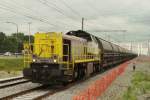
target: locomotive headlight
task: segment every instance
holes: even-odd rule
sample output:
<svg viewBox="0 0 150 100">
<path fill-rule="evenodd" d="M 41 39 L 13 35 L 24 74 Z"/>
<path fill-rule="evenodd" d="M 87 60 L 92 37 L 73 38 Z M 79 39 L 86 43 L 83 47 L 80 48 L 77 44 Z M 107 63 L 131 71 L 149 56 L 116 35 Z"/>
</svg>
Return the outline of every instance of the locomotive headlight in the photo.
<svg viewBox="0 0 150 100">
<path fill-rule="evenodd" d="M 55 58 L 54 60 L 55 64 L 57 61 Z"/>
<path fill-rule="evenodd" d="M 36 69 L 31 70 L 34 72 L 36 72 Z"/>
<path fill-rule="evenodd" d="M 36 59 L 33 59 L 33 62 L 36 62 Z"/>
</svg>

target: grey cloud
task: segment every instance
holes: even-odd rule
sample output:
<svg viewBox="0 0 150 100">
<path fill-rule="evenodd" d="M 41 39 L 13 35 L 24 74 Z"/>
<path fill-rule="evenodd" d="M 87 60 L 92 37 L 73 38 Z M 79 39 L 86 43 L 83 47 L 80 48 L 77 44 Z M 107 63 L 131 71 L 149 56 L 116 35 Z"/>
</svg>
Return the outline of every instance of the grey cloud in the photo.
<svg viewBox="0 0 150 100">
<path fill-rule="evenodd" d="M 149 39 L 150 26 L 149 28 L 150 22 L 149 18 L 150 16 L 150 1 L 148 0 L 140 1 L 142 0 L 62 0 L 64 1 L 56 0 L 45 0 L 49 2 L 44 2 L 48 5 L 43 4 L 37 0 L 1 0 L 0 3 L 0 7 L 3 5 L 6 5 L 13 8 L 12 10 L 20 14 L 16 14 L 9 11 L 4 10 L 0 8 L 0 17 L 0 22 L 10 21 L 15 22 L 19 25 L 19 30 L 28 34 L 28 27 L 27 23 L 32 22 L 31 26 L 31 30 L 32 34 L 33 34 L 38 31 L 57 31 L 66 32 L 70 30 L 74 30 L 81 29 L 81 18 L 84 17 L 85 19 L 85 30 L 103 30 L 107 29 L 114 30 L 127 30 L 125 38 L 127 39 L 125 40 L 122 39 L 122 33 L 116 32 L 118 33 L 105 32 L 95 32 L 91 33 L 94 34 L 98 36 L 101 36 L 105 38 L 106 33 L 111 37 L 117 40 L 122 41 L 132 41 L 145 40 Z M 8 27 L 2 23 L 1 22 L 0 27 L 1 28 L 2 26 L 2 31 L 6 32 L 7 33 L 11 33 L 15 31 L 16 30 L 13 25 L 9 25 L 9 27 Z M 30 16 L 31 17 L 32 15 L 32 18 L 28 18 L 24 15 Z M 42 1 L 46 1 L 44 0 L 39 0 Z M 37 20 L 42 20 L 40 21 Z"/>
</svg>

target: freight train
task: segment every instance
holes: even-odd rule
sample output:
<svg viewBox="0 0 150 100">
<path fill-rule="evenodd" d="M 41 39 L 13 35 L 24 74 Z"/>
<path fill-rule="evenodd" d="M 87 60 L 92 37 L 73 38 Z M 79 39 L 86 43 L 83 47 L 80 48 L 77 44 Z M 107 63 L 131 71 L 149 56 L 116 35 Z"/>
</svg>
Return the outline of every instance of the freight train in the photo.
<svg viewBox="0 0 150 100">
<path fill-rule="evenodd" d="M 119 64 L 131 59 L 137 56 L 136 54 L 130 51 L 110 42 L 86 32 L 81 30 L 76 30 L 78 31 L 70 31 L 65 34 L 55 32 L 41 33 L 36 33 L 34 36 L 34 42 L 32 46 L 25 46 L 24 50 L 28 56 L 24 58 L 30 58 L 30 60 L 25 59 L 24 61 L 27 62 L 29 66 L 23 70 L 23 74 L 25 78 L 30 79 L 32 82 L 37 83 L 46 84 L 65 83 L 81 79 L 85 77 L 89 77 L 92 74 L 101 71 L 106 68 L 108 68 L 117 64 Z"/>
</svg>

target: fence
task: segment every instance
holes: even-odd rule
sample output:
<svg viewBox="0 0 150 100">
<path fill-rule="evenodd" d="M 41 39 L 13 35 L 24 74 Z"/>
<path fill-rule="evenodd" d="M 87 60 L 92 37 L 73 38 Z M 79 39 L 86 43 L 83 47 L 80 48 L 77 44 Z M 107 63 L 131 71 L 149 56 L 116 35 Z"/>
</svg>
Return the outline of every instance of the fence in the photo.
<svg viewBox="0 0 150 100">
<path fill-rule="evenodd" d="M 113 69 L 110 71 L 100 79 L 96 81 L 92 84 L 85 90 L 81 92 L 77 95 L 73 96 L 73 100 L 96 100 L 97 98 L 97 97 L 101 96 L 108 87 L 117 77 L 118 76 L 122 74 L 125 70 L 127 66 L 129 63 L 130 62 L 127 62 L 120 65 L 120 66 L 114 69 Z"/>
</svg>

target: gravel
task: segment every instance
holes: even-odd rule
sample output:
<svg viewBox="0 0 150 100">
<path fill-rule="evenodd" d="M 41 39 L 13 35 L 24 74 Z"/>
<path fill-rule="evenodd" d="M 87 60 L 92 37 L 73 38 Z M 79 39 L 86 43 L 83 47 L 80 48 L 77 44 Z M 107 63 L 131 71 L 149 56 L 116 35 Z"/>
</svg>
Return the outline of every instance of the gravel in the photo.
<svg viewBox="0 0 150 100">
<path fill-rule="evenodd" d="M 37 97 L 45 94 L 49 92 L 49 90 L 36 90 L 38 91 L 33 91 L 33 92 L 22 95 L 15 98 L 12 100 L 31 100 Z"/>
<path fill-rule="evenodd" d="M 142 59 L 143 61 L 143 57 L 139 57 L 137 58 L 132 62 L 136 62 L 136 69 L 134 72 L 132 68 L 132 63 L 128 65 L 128 66 L 124 73 L 117 78 L 108 88 L 100 98 L 97 99 L 100 100 L 122 100 L 123 98 L 122 99 L 124 92 L 129 88 L 127 87 L 131 86 L 131 80 L 133 79 L 132 75 L 136 72 L 139 71 L 144 71 L 148 72 L 146 71 L 150 72 L 150 63 L 141 61 Z"/>
<path fill-rule="evenodd" d="M 6 88 L 0 89 L 0 98 L 3 97 L 13 94 L 17 93 L 21 91 L 30 89 L 40 86 L 40 84 L 36 84 L 29 82 L 27 83 L 25 83 L 14 86 Z"/>
<path fill-rule="evenodd" d="M 122 96 L 123 94 L 131 84 L 132 76 L 135 73 L 132 68 L 132 64 L 129 64 L 129 65 L 124 73 L 117 78 L 108 88 L 102 96 L 97 99 L 100 100 L 122 100 Z M 108 72 L 103 72 L 105 73 L 99 74 L 86 80 L 85 81 L 75 85 L 71 87 L 70 88 L 63 91 L 58 92 L 44 99 L 47 100 L 72 100 L 72 97 L 77 94 L 89 87 L 89 85 L 93 83 L 94 82 L 99 79 L 107 73 Z M 22 84 L 15 86 L 4 89 L 0 89 L 0 97 L 6 96 L 12 94 L 12 93 L 16 93 L 20 91 L 30 89 L 41 85 L 37 84 L 34 84 L 30 82 L 28 83 Z M 146 64 L 139 60 L 142 58 L 139 59 L 139 58 L 135 60 L 139 62 L 136 63 L 136 71 L 140 71 L 141 70 L 146 71 L 150 71 L 149 68 L 148 64 Z M 38 91 L 25 95 L 24 94 L 24 99 L 29 99 L 29 98 L 33 96 L 41 95 L 41 93 L 45 93 L 49 91 L 46 90 L 44 91 Z M 17 100 L 19 99 L 19 100 L 23 99 L 22 97 L 20 98 L 18 96 Z M 29 97 L 27 97 L 28 95 Z"/>
<path fill-rule="evenodd" d="M 135 60 L 131 62 L 131 64 L 129 64 L 124 73 L 117 77 L 117 78 L 107 89 L 104 93 L 104 94 L 100 95 L 102 96 L 97 99 L 100 100 L 122 100 L 122 96 L 127 89 L 131 84 L 132 76 L 137 70 L 138 71 L 142 70 L 145 71 L 149 70 L 150 72 L 148 64 L 146 64 L 139 60 L 144 59 L 142 58 L 136 58 Z M 75 94 L 76 95 L 82 91 L 89 87 L 90 83 L 91 84 L 102 77 L 102 76 L 106 74 L 107 72 L 100 74 L 93 77 L 79 84 L 77 84 L 64 91 L 59 92 L 54 94 L 55 95 L 52 95 L 47 98 L 44 99 L 46 100 L 72 100 L 72 98 Z M 132 67 L 132 65 L 133 67 L 132 62 L 136 62 L 136 70 L 135 72 L 133 71 Z M 147 66 L 145 67 L 143 69 L 143 66 Z"/>
<path fill-rule="evenodd" d="M 99 79 L 107 73 L 109 71 L 105 71 L 107 72 L 102 73 L 88 79 L 83 82 L 82 82 L 79 84 L 77 84 L 73 86 L 66 90 L 56 93 L 52 95 L 47 98 L 44 99 L 47 100 L 72 100 L 72 97 L 76 95 L 87 88 L 88 86 L 94 82 Z"/>
<path fill-rule="evenodd" d="M 10 72 L 4 71 L 0 71 L 0 79 L 8 78 L 13 77 L 22 76 L 22 71 L 14 71 Z"/>
<path fill-rule="evenodd" d="M 0 87 L 3 86 L 16 83 L 20 82 L 27 81 L 26 79 L 20 79 L 18 80 L 12 81 L 4 83 L 2 83 L 1 82 Z"/>
<path fill-rule="evenodd" d="M 102 95 L 99 99 L 98 97 L 98 100 L 122 100 L 120 97 L 124 92 L 131 84 L 131 82 L 132 76 L 134 72 L 132 70 L 132 65 L 130 64 L 127 68 L 125 72 L 121 75 L 114 81 L 113 82 Z"/>
</svg>

